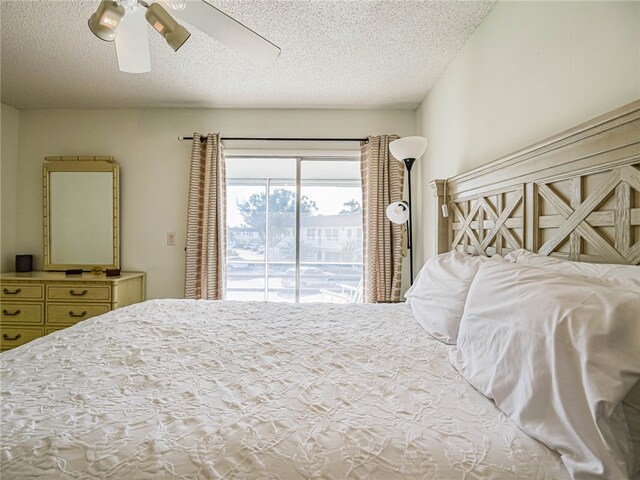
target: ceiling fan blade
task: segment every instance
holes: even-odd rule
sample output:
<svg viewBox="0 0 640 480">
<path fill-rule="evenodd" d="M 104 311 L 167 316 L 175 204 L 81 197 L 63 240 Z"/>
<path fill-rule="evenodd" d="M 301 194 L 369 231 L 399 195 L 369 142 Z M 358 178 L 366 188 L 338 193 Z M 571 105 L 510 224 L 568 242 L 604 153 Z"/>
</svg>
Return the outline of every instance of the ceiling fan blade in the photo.
<svg viewBox="0 0 640 480">
<path fill-rule="evenodd" d="M 175 15 L 217 40 L 223 43 L 240 54 L 249 58 L 262 65 L 269 65 L 276 61 L 281 52 L 280 48 L 218 9 L 203 0 L 185 0 L 183 8 L 174 10 Z"/>
<path fill-rule="evenodd" d="M 151 70 L 147 25 L 143 8 L 139 7 L 134 10 L 128 10 L 117 29 L 115 41 L 118 63 L 120 71 L 131 73 L 145 73 Z"/>
</svg>

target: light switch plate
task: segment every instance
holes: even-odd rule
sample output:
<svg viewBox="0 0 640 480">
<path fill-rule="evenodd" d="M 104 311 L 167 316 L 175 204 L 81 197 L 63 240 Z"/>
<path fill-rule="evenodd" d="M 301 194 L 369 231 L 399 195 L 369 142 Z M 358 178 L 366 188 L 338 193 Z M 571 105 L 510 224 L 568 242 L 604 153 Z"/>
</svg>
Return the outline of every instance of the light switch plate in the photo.
<svg viewBox="0 0 640 480">
<path fill-rule="evenodd" d="M 176 236 L 175 232 L 168 232 L 167 235 L 167 246 L 174 246 L 176 245 L 175 240 L 176 242 Z"/>
</svg>

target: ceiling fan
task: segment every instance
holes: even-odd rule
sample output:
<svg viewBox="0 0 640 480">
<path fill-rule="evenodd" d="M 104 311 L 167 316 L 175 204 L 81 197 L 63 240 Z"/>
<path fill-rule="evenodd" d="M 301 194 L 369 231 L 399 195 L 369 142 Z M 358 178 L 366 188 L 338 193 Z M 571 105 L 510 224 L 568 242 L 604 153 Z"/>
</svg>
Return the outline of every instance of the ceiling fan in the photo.
<svg viewBox="0 0 640 480">
<path fill-rule="evenodd" d="M 262 65 L 272 64 L 280 56 L 281 49 L 274 44 L 210 4 L 203 0 L 161 0 L 151 3 L 141 0 L 102 0 L 96 11 L 89 19 L 89 28 L 100 39 L 110 42 L 115 41 L 118 64 L 121 71 L 129 73 L 142 73 L 149 72 L 151 68 L 148 39 L 147 22 L 163 37 L 175 52 L 190 38 L 190 32 L 176 21 L 168 10 L 172 11 L 176 16 L 239 53 Z"/>
</svg>

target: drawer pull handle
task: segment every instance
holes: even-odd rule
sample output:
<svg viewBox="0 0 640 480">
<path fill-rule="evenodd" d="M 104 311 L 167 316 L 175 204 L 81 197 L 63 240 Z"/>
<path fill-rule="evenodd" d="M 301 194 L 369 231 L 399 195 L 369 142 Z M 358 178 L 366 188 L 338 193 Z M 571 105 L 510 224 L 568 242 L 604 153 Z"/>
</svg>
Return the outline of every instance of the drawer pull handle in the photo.
<svg viewBox="0 0 640 480">
<path fill-rule="evenodd" d="M 3 339 L 7 341 L 13 341 L 17 340 L 21 338 L 21 334 L 18 334 L 13 337 L 9 337 L 6 333 L 4 334 L 3 335 Z"/>
<path fill-rule="evenodd" d="M 10 289 L 4 288 L 3 291 L 3 293 L 9 295 L 13 295 L 21 293 L 22 290 L 19 288 L 13 291 L 8 290 Z"/>
<path fill-rule="evenodd" d="M 89 292 L 86 289 L 79 293 L 72 289 L 72 290 L 69 291 L 70 295 L 75 296 L 83 296 L 87 294 Z"/>
<path fill-rule="evenodd" d="M 19 309 L 12 313 L 5 309 L 3 309 L 2 313 L 6 316 L 16 316 L 20 314 L 21 312 L 21 310 Z"/>
<path fill-rule="evenodd" d="M 87 315 L 88 312 L 86 311 L 82 311 L 81 313 L 77 314 L 72 311 L 69 311 L 69 316 L 75 318 L 81 318 Z"/>
</svg>

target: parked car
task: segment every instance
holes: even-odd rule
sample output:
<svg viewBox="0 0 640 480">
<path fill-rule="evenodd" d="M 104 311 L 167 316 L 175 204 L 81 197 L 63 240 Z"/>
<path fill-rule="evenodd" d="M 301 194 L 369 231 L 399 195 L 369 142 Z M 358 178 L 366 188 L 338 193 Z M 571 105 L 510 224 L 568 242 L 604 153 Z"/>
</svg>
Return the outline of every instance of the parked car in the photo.
<svg viewBox="0 0 640 480">
<path fill-rule="evenodd" d="M 315 267 L 304 267 L 300 267 L 300 288 L 324 288 L 334 286 L 336 282 L 335 275 Z M 282 285 L 287 288 L 291 288 L 295 287 L 295 268 L 290 268 L 285 271 L 286 276 L 282 280 Z"/>
<path fill-rule="evenodd" d="M 228 271 L 245 270 L 253 270 L 256 264 L 247 262 L 243 257 L 239 256 L 231 256 L 226 258 L 226 266 Z"/>
</svg>

